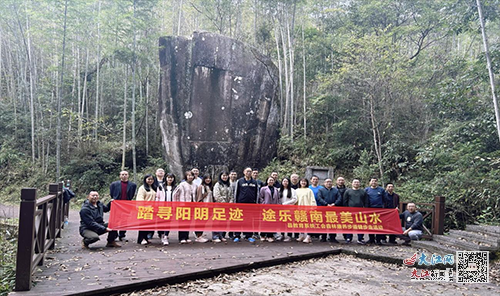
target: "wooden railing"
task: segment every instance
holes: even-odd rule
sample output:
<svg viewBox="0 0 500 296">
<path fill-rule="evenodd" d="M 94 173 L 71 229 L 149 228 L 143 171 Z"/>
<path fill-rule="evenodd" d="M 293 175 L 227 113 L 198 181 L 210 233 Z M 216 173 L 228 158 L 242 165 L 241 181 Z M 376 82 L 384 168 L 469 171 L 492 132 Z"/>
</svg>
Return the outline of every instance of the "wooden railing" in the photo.
<svg viewBox="0 0 500 296">
<path fill-rule="evenodd" d="M 444 232 L 445 201 L 445 197 L 440 196 L 436 196 L 434 203 L 421 203 L 415 202 L 418 211 L 422 213 L 423 217 L 424 225 L 423 237 L 426 238 L 431 239 L 434 234 L 442 235 Z M 406 201 L 400 203 L 399 209 L 400 213 L 404 212 L 406 209 L 406 205 L 411 202 Z M 424 224 L 428 224 L 429 218 L 430 220 L 430 228 Z"/>
<path fill-rule="evenodd" d="M 31 289 L 32 285 L 32 275 L 37 265 L 43 265 L 45 255 L 48 250 L 54 249 L 56 238 L 61 237 L 61 231 L 64 226 L 64 222 L 65 212 L 70 204 L 64 204 L 62 183 L 49 184 L 49 195 L 37 199 L 37 190 L 32 188 L 23 188 L 21 191 L 21 199 L 19 221 L 19 226 L 15 289 L 17 291 L 26 291 Z"/>
</svg>

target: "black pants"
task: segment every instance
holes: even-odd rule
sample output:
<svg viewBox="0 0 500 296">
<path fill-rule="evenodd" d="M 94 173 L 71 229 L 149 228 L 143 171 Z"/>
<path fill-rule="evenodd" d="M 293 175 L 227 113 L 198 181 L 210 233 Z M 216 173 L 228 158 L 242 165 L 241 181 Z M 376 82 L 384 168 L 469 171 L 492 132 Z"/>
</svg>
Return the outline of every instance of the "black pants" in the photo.
<svg viewBox="0 0 500 296">
<path fill-rule="evenodd" d="M 362 241 L 364 238 L 364 234 L 360 234 L 356 235 L 358 236 L 358 241 Z M 353 236 L 353 234 L 344 234 L 346 235 L 346 239 L 348 239 L 352 240 Z"/>
<path fill-rule="evenodd" d="M 369 241 L 372 242 L 377 241 L 375 242 L 380 242 L 382 240 L 386 240 L 386 235 L 380 234 L 369 234 Z"/>
<path fill-rule="evenodd" d="M 179 243 L 181 240 L 185 240 L 189 239 L 189 232 L 187 231 L 179 231 L 178 233 Z"/>
<path fill-rule="evenodd" d="M 245 239 L 247 239 L 253 236 L 253 233 L 251 232 L 244 232 L 243 234 Z M 241 239 L 241 232 L 236 232 L 235 231 L 234 236 Z"/>
</svg>

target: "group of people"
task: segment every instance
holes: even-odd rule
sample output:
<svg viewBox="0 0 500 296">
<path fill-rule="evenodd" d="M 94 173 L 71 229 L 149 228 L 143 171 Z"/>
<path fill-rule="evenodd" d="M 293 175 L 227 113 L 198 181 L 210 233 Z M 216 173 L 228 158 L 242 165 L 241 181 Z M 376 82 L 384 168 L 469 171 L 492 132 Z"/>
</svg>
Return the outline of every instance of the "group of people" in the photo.
<svg viewBox="0 0 500 296">
<path fill-rule="evenodd" d="M 199 176 L 199 169 L 194 168 L 185 172 L 182 181 L 178 184 L 174 175 L 159 168 L 154 175 L 148 174 L 143 177 L 143 182 L 135 195 L 137 185 L 129 180 L 129 175 L 127 171 L 120 172 L 120 180 L 110 184 L 110 195 L 113 200 L 132 200 L 135 196 L 138 201 L 183 202 L 251 203 L 308 206 L 387 208 L 399 208 L 400 196 L 394 192 L 394 184 L 388 182 L 385 189 L 379 186 L 377 178 L 372 178 L 368 187 L 362 189 L 360 179 L 353 179 L 351 188 L 346 187 L 344 177 L 337 177 L 335 187 L 331 178 L 325 179 L 323 185 L 319 185 L 319 177 L 313 176 L 309 179 L 300 177 L 296 174 L 280 179 L 277 172 L 272 172 L 265 181 L 259 180 L 259 170 L 246 167 L 243 172 L 244 176 L 238 179 L 236 171 L 220 173 L 217 182 L 213 181 L 210 175 Z M 105 205 L 100 202 L 98 192 L 91 191 L 83 205 L 80 214 L 81 218 L 80 233 L 83 238 L 81 247 L 89 249 L 89 245 L 99 240 L 99 236 L 108 232 L 107 247 L 121 247 L 115 240 L 126 241 L 126 231 L 118 231 L 109 229 L 103 218 L 103 213 L 110 210 L 111 203 Z M 320 241 L 338 243 L 335 233 L 314 235 L 306 233 L 295 234 L 279 233 L 260 233 L 244 232 L 212 232 L 212 241 L 216 243 L 224 242 L 228 239 L 238 242 L 244 239 L 252 243 L 257 239 L 270 242 L 277 240 L 289 241 L 294 240 L 305 243 L 311 243 L 314 236 L 318 237 Z M 404 240 L 404 244 L 422 238 L 423 218 L 421 213 L 417 211 L 414 203 L 408 203 L 406 211 L 399 215 L 404 222 L 403 235 L 389 235 L 389 241 L 386 240 L 386 235 L 370 234 L 368 242 L 364 242 L 364 234 L 358 234 L 357 244 L 397 244 L 396 239 L 398 237 Z M 154 231 L 139 231 L 136 243 L 149 244 L 154 234 Z M 178 239 L 181 244 L 191 243 L 188 231 L 178 231 Z M 169 230 L 157 231 L 163 245 L 169 245 Z M 210 240 L 203 236 L 203 231 L 195 231 L 195 242 L 205 243 Z M 343 234 L 346 244 L 352 243 L 353 234 Z"/>
</svg>

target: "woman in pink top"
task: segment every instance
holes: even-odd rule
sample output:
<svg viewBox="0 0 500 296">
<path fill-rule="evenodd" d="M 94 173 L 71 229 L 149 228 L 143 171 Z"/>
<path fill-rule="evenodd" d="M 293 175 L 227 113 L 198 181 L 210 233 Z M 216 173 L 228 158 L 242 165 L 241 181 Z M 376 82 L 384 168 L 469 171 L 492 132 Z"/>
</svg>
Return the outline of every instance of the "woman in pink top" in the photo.
<svg viewBox="0 0 500 296">
<path fill-rule="evenodd" d="M 172 201 L 177 202 L 194 202 L 196 195 L 196 186 L 193 182 L 194 178 L 194 174 L 190 171 L 186 171 L 184 175 L 184 181 L 179 184 L 174 192 L 172 197 Z M 191 240 L 189 238 L 189 231 L 179 231 L 179 240 L 181 244 L 191 243 Z"/>
</svg>

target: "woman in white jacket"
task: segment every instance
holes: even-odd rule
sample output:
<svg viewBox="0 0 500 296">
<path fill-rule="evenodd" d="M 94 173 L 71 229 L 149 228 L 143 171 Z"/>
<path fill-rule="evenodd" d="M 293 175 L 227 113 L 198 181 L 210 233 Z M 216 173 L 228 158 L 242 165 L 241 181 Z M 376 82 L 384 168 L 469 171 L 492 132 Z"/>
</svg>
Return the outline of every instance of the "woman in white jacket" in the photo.
<svg viewBox="0 0 500 296">
<path fill-rule="evenodd" d="M 146 174 L 143 179 L 143 184 L 138 191 L 136 201 L 155 201 L 156 195 L 156 188 L 154 184 L 154 177 L 150 174 Z M 149 244 L 149 240 L 148 235 L 152 236 L 151 231 L 138 231 L 138 238 L 136 242 L 144 245 Z"/>
<path fill-rule="evenodd" d="M 296 190 L 290 187 L 291 181 L 286 177 L 282 179 L 281 183 L 280 192 L 281 204 L 286 205 L 296 205 L 297 203 L 297 197 Z M 284 233 L 284 242 L 288 242 L 291 241 L 291 238 L 288 233 Z M 293 236 L 293 232 L 292 234 L 291 235 Z"/>
<path fill-rule="evenodd" d="M 184 175 L 184 180 L 186 181 L 180 183 L 176 188 L 174 192 L 172 197 L 172 201 L 177 202 L 194 202 L 196 195 L 196 186 L 193 182 L 194 178 L 194 174 L 190 171 L 186 171 Z M 182 244 L 191 243 L 191 240 L 189 238 L 189 231 L 178 231 L 179 238 L 179 242 Z"/>
<path fill-rule="evenodd" d="M 227 172 L 222 172 L 219 176 L 218 182 L 214 186 L 213 194 L 214 202 L 219 203 L 233 203 L 233 193 L 230 186 L 229 176 Z M 225 236 L 226 232 L 213 232 L 212 235 L 213 242 L 217 243 L 222 242 L 226 242 Z"/>
</svg>

